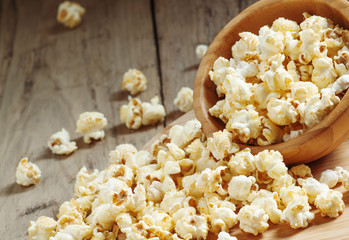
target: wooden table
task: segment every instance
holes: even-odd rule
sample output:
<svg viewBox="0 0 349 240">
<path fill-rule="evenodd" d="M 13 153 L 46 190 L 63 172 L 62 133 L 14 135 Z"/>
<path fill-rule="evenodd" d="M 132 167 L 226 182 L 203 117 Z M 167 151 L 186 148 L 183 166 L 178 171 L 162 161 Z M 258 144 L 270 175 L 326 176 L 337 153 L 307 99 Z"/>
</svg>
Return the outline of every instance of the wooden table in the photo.
<svg viewBox="0 0 349 240">
<path fill-rule="evenodd" d="M 117 145 L 123 143 L 132 143 L 139 149 L 157 133 L 183 114 L 174 106 L 173 101 L 179 89 L 184 86 L 193 87 L 195 75 L 200 61 L 195 54 L 195 46 L 202 43 L 209 44 L 221 28 L 232 18 L 256 0 L 222 0 L 216 1 L 204 0 L 80 0 L 81 4 L 87 9 L 81 25 L 73 30 L 65 28 L 56 22 L 56 11 L 60 1 L 54 0 L 5 0 L 0 2 L 0 175 L 0 239 L 11 240 L 27 239 L 28 222 L 44 215 L 54 217 L 58 212 L 58 208 L 63 202 L 73 197 L 73 187 L 76 175 L 81 167 L 104 169 L 108 164 L 108 154 Z M 165 121 L 154 126 L 144 127 L 136 131 L 127 129 L 120 121 L 119 112 L 121 105 L 126 103 L 128 94 L 121 90 L 122 75 L 130 68 L 137 68 L 144 72 L 148 80 L 148 89 L 137 96 L 145 102 L 155 95 L 159 95 L 167 113 Z M 80 134 L 75 133 L 75 123 L 80 113 L 86 111 L 98 111 L 104 113 L 109 122 L 104 140 L 95 142 L 89 145 L 84 144 Z M 42 177 L 38 186 L 22 187 L 15 183 L 15 173 L 18 162 L 25 155 L 42 169 Z M 63 127 L 68 130 L 79 147 L 78 151 L 69 156 L 54 156 L 47 147 L 48 138 Z M 339 147 L 339 155 L 347 156 L 348 141 Z M 348 194 L 345 203 L 348 204 Z M 337 161 L 340 157 L 332 159 Z"/>
<path fill-rule="evenodd" d="M 73 186 L 76 174 L 81 167 L 104 169 L 108 163 L 108 153 L 117 145 L 123 143 L 131 143 L 140 148 L 158 132 L 182 114 L 174 105 L 173 101 L 179 89 L 184 86 L 192 87 L 199 62 L 195 54 L 196 44 L 209 44 L 221 28 L 238 13 L 254 1 L 224 0 L 217 1 L 185 0 L 127 0 L 79 1 L 86 9 L 86 13 L 80 26 L 73 30 L 68 29 L 57 23 L 56 17 L 59 1 L 31 0 L 5 0 L 0 3 L 0 167 L 1 174 L 0 189 L 0 239 L 18 240 L 27 238 L 28 222 L 42 215 L 55 216 L 61 203 L 73 197 Z M 135 131 L 127 129 L 120 121 L 119 114 L 120 105 L 127 103 L 128 94 L 121 90 L 122 75 L 130 68 L 137 68 L 144 72 L 148 80 L 148 89 L 137 96 L 144 101 L 149 101 L 152 96 L 159 95 L 167 113 L 165 121 L 155 126 L 144 127 Z M 87 145 L 83 142 L 80 134 L 75 133 L 75 123 L 80 113 L 87 111 L 99 111 L 105 114 L 109 122 L 104 140 Z M 39 185 L 26 188 L 15 184 L 15 173 L 18 162 L 23 156 L 28 156 L 30 160 L 38 165 L 42 171 L 42 177 Z M 53 155 L 47 147 L 48 138 L 63 127 L 68 130 L 79 147 L 78 151 L 68 157 Z"/>
</svg>

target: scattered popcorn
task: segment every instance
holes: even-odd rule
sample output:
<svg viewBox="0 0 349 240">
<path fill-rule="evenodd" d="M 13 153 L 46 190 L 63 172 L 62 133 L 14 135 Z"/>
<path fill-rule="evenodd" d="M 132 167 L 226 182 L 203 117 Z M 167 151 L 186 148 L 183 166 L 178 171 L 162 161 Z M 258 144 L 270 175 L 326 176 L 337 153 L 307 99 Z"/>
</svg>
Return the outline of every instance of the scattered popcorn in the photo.
<svg viewBox="0 0 349 240">
<path fill-rule="evenodd" d="M 322 172 L 320 177 L 319 182 L 328 185 L 329 188 L 332 188 L 337 185 L 338 181 L 338 176 L 336 172 L 332 170 L 329 169 Z"/>
<path fill-rule="evenodd" d="M 75 26 L 79 25 L 82 19 L 80 18 L 84 15 L 85 11 L 85 10 L 80 4 L 73 2 L 67 1 L 65 1 L 60 4 L 58 9 L 57 20 L 61 23 L 67 27 L 72 28 L 77 27 Z"/>
<path fill-rule="evenodd" d="M 55 231 L 57 224 L 57 222 L 53 219 L 49 217 L 43 216 L 42 216 L 38 218 L 36 222 L 35 221 L 31 221 L 29 222 L 30 226 L 28 229 L 28 235 L 30 240 L 48 239 L 51 237 L 55 236 L 56 232 Z"/>
<path fill-rule="evenodd" d="M 125 74 L 124 72 L 122 84 L 122 89 L 127 91 L 131 93 L 131 95 L 134 95 L 147 89 L 147 80 L 144 74 L 140 71 L 136 69 L 129 69 Z"/>
<path fill-rule="evenodd" d="M 221 57 L 217 58 L 212 69 L 209 73 L 210 78 L 216 85 L 216 92 L 220 100 L 208 110 L 211 115 L 222 120 L 225 124 L 225 128 L 233 134 L 232 141 L 238 141 L 245 144 L 264 146 L 290 140 L 304 133 L 324 119 L 336 106 L 349 86 L 349 50 L 345 39 L 349 32 L 335 25 L 329 20 L 323 17 L 304 14 L 307 16 L 301 24 L 281 17 L 275 20 L 271 27 L 267 26 L 260 27 L 258 36 L 248 32 L 239 33 L 240 38 L 232 47 L 232 58 L 228 59 Z"/>
<path fill-rule="evenodd" d="M 57 132 L 51 136 L 49 141 L 48 142 L 48 146 L 53 153 L 58 154 L 70 154 L 76 150 L 77 149 L 76 142 L 72 141 L 71 143 L 70 138 L 70 136 L 68 132 L 63 128 L 62 129 L 62 130 Z"/>
<path fill-rule="evenodd" d="M 36 164 L 32 163 L 25 157 L 26 158 L 22 158 L 17 167 L 16 172 L 16 180 L 17 184 L 19 184 L 23 186 L 28 186 L 39 183 L 41 175 L 41 172 L 39 168 Z"/>
<path fill-rule="evenodd" d="M 187 87 L 182 87 L 179 92 L 178 92 L 176 97 L 174 100 L 174 104 L 178 107 L 180 111 L 185 112 L 187 112 L 193 109 L 193 91 L 191 88 Z"/>
<path fill-rule="evenodd" d="M 79 118 L 76 123 L 77 128 L 76 131 L 84 134 L 83 139 L 85 143 L 91 143 L 91 139 L 95 139 L 96 140 L 101 139 L 102 141 L 105 135 L 103 128 L 104 129 L 105 128 L 107 124 L 107 120 L 102 113 L 96 112 L 85 112 L 81 114 L 80 114 Z"/>
<path fill-rule="evenodd" d="M 195 52 L 198 59 L 202 59 L 206 52 L 208 48 L 208 46 L 204 44 L 200 44 L 196 46 L 196 48 Z"/>
<path fill-rule="evenodd" d="M 237 239 L 228 234 L 235 225 L 239 224 L 242 231 L 256 235 L 267 230 L 270 222 L 277 224 L 284 222 L 289 223 L 292 228 L 305 228 L 314 217 L 309 203 L 314 204 L 319 210 L 322 216 L 337 217 L 345 210 L 341 192 L 332 190 L 325 184 L 318 181 L 312 177 L 310 168 L 305 165 L 295 166 L 288 171 L 279 152 L 272 150 L 265 150 L 254 156 L 248 148 L 239 151 L 239 147 L 231 142 L 232 134 L 226 130 L 220 131 L 207 138 L 202 134 L 200 121 L 192 120 L 181 126 L 175 125 L 169 131 L 169 135 L 164 135 L 152 145 L 151 153 L 143 150 L 139 151 L 131 144 L 121 144 L 109 153 L 109 165 L 102 171 L 94 170 L 89 172 L 85 166 L 78 172 L 74 189 L 75 197 L 61 205 L 56 220 L 46 217 L 40 217 L 36 222 L 31 221 L 28 230 L 29 240 L 42 239 L 58 240 L 85 239 L 145 239 L 158 240 L 205 239 L 210 237 L 209 233 L 218 235 L 218 239 L 225 240 Z M 321 181 L 330 182 L 336 177 L 347 189 L 349 184 L 349 172 L 340 167 L 326 171 L 322 174 Z"/>
<path fill-rule="evenodd" d="M 133 129 L 137 129 L 141 127 L 141 125 L 150 125 L 163 120 L 166 113 L 163 105 L 159 104 L 159 98 L 156 96 L 151 99 L 150 103 L 146 102 L 142 102 L 137 98 L 129 98 L 129 103 L 126 105 L 122 105 L 120 109 L 120 118 L 121 122 L 126 124 L 127 128 Z"/>
</svg>

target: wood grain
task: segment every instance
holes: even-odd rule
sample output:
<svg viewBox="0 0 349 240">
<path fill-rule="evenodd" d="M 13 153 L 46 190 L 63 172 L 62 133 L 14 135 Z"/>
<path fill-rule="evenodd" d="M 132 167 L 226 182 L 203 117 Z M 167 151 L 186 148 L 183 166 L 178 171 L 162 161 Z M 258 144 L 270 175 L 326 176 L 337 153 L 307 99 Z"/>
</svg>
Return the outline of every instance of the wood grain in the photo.
<svg viewBox="0 0 349 240">
<path fill-rule="evenodd" d="M 56 14 L 59 1 L 48 1 L 40 0 L 24 1 L 1 1 L 0 50 L 1 55 L 0 72 L 0 91 L 2 95 L 0 103 L 0 167 L 1 171 L 0 194 L 0 239 L 25 239 L 29 220 L 34 220 L 41 215 L 54 216 L 63 202 L 73 197 L 73 186 L 77 172 L 84 165 L 91 169 L 104 169 L 108 163 L 108 153 L 119 143 L 132 143 L 139 147 L 143 145 L 157 132 L 163 128 L 163 124 L 143 128 L 138 131 L 131 131 L 121 124 L 119 117 L 119 107 L 127 101 L 127 93 L 121 91 L 121 82 L 123 73 L 132 67 L 142 70 L 148 79 L 148 90 L 137 96 L 148 102 L 153 95 L 160 95 L 160 83 L 157 66 L 157 60 L 150 1 L 139 0 L 135 1 L 118 1 L 108 0 L 99 2 L 93 0 L 80 2 L 87 9 L 82 24 L 74 30 L 67 29 L 56 22 Z M 107 127 L 105 140 L 88 145 L 84 144 L 79 134 L 75 133 L 75 123 L 80 113 L 85 111 L 99 111 L 105 114 L 109 122 Z M 70 157 L 52 155 L 46 146 L 48 138 L 62 127 L 66 128 L 77 142 L 79 150 Z M 19 159 L 27 155 L 30 160 L 37 164 L 42 171 L 41 182 L 36 186 L 25 188 L 15 184 L 15 172 Z"/>
<path fill-rule="evenodd" d="M 302 229 L 293 229 L 287 224 L 282 224 L 276 225 L 269 222 L 270 227 L 267 231 L 260 235 L 256 236 L 241 231 L 238 226 L 235 226 L 231 229 L 230 234 L 237 237 L 238 240 L 274 240 L 279 239 L 298 240 L 319 239 L 317 240 L 336 239 L 347 240 L 349 235 L 349 229 L 347 226 L 349 222 L 349 192 L 344 189 L 339 183 L 335 189 L 343 193 L 343 200 L 346 205 L 345 209 L 342 215 L 335 219 L 321 217 L 319 212 L 313 205 L 312 208 L 316 218 L 310 222 L 309 227 Z M 318 160 L 313 162 L 309 165 L 315 178 L 319 179 L 321 172 L 327 169 L 332 169 L 337 166 L 341 166 L 345 169 L 349 170 L 349 161 L 346 160 L 349 158 L 349 139 L 344 142 L 330 154 Z M 191 111 L 172 123 L 182 125 L 186 122 L 195 118 L 195 114 Z M 152 142 L 162 135 L 168 133 L 168 127 L 158 134 L 143 147 L 147 150 L 150 149 Z M 210 240 L 216 240 L 217 236 L 210 233 L 207 239 Z"/>
<path fill-rule="evenodd" d="M 196 116 L 203 126 L 203 131 L 207 136 L 211 136 L 213 132 L 224 129 L 225 125 L 221 120 L 210 115 L 208 110 L 219 100 L 215 90 L 216 86 L 211 80 L 208 73 L 211 70 L 216 59 L 220 56 L 227 58 L 231 58 L 231 46 L 240 38 L 238 34 L 243 31 L 247 31 L 257 33 L 260 28 L 265 25 L 271 25 L 273 21 L 279 17 L 284 17 L 298 22 L 299 24 L 303 19 L 302 14 L 305 12 L 329 18 L 335 23 L 349 30 L 349 3 L 344 0 L 335 0 L 331 1 L 321 0 L 303 1 L 305 0 L 289 0 L 285 1 L 273 0 L 263 0 L 246 9 L 226 25 L 217 36 L 212 43 L 202 61 L 198 70 L 195 82 L 194 91 L 194 107 Z M 311 162 L 329 153 L 334 149 L 349 136 L 349 92 L 347 92 L 341 101 L 328 116 L 327 116 L 316 126 L 305 133 L 289 141 L 267 146 L 250 146 L 243 144 L 239 144 L 242 148 L 249 147 L 252 151 L 255 154 L 265 149 L 272 149 L 280 151 L 283 155 L 286 163 L 291 164 Z"/>
</svg>

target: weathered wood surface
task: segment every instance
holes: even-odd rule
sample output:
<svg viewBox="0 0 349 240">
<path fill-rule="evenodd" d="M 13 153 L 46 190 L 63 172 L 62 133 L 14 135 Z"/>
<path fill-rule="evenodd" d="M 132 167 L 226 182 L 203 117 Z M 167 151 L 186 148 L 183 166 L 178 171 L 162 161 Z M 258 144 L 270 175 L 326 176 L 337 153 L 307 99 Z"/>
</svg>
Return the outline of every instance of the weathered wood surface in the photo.
<svg viewBox="0 0 349 240">
<path fill-rule="evenodd" d="M 0 175 L 0 239 L 13 240 L 27 239 L 26 231 L 29 220 L 36 220 L 40 215 L 55 216 L 62 202 L 73 197 L 73 186 L 76 174 L 81 167 L 104 169 L 108 163 L 108 153 L 119 143 L 133 143 L 139 148 L 174 120 L 181 115 L 173 104 L 176 93 L 183 86 L 193 86 L 195 76 L 199 61 L 195 55 L 195 46 L 200 43 L 209 44 L 222 27 L 240 11 L 256 1 L 235 0 L 207 1 L 198 0 L 182 1 L 152 0 L 110 0 L 98 1 L 88 0 L 80 1 L 87 11 L 80 26 L 72 31 L 56 23 L 56 11 L 60 1 L 30 0 L 0 0 Z M 160 96 L 168 114 L 165 122 L 135 131 L 128 129 L 119 122 L 119 107 L 126 102 L 128 94 L 120 90 L 120 85 L 123 73 L 131 67 L 138 68 L 144 72 L 148 79 L 148 90 L 136 96 L 147 102 L 154 95 Z M 109 120 L 105 140 L 95 142 L 90 145 L 84 144 L 80 135 L 75 132 L 75 122 L 81 112 L 93 110 L 101 111 Z M 69 157 L 52 155 L 46 146 L 49 136 L 63 127 L 68 130 L 78 145 L 79 150 Z M 15 171 L 19 161 L 22 156 L 27 156 L 42 169 L 42 177 L 39 185 L 26 188 L 15 184 Z M 348 155 L 342 144 L 334 158 L 339 160 Z"/>
</svg>

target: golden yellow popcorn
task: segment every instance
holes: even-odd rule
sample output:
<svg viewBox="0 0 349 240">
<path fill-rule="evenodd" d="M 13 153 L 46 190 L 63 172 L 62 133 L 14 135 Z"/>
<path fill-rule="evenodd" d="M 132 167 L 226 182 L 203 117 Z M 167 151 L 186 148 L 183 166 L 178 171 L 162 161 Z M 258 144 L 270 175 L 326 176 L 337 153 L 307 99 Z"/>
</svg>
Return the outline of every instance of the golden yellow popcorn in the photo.
<svg viewBox="0 0 349 240">
<path fill-rule="evenodd" d="M 19 184 L 23 186 L 28 186 L 39 183 L 41 175 L 41 171 L 37 165 L 27 160 L 29 159 L 25 157 L 26 158 L 22 158 L 17 167 L 16 172 L 16 180 L 17 184 Z"/>
<path fill-rule="evenodd" d="M 269 226 L 268 222 L 269 218 L 268 216 L 263 209 L 257 206 L 251 205 L 247 205 L 243 207 L 242 207 L 239 212 L 238 214 L 238 218 L 240 222 L 240 229 L 246 232 L 251 233 L 256 236 L 258 233 L 262 233 L 267 230 Z"/>
<path fill-rule="evenodd" d="M 76 142 L 72 141 L 70 141 L 70 136 L 68 132 L 63 128 L 62 129 L 62 130 L 57 132 L 51 136 L 49 141 L 48 142 L 48 146 L 53 153 L 58 154 L 70 154 L 76 150 L 77 149 Z"/>
<path fill-rule="evenodd" d="M 324 57 L 320 58 L 313 58 L 312 63 L 314 67 L 311 80 L 320 90 L 326 87 L 330 84 L 334 82 L 338 76 L 334 68 L 332 59 L 328 57 Z"/>
<path fill-rule="evenodd" d="M 132 95 L 134 95 L 147 89 L 147 80 L 144 74 L 140 71 L 136 69 L 130 69 L 123 75 L 122 88 L 123 90 L 127 90 Z"/>
<path fill-rule="evenodd" d="M 287 168 L 284 163 L 282 155 L 278 151 L 270 150 L 265 150 L 263 151 L 258 153 L 255 157 L 255 161 L 254 161 L 256 168 L 259 172 L 266 172 L 269 177 L 273 179 L 277 179 L 283 175 L 287 173 Z"/>
<path fill-rule="evenodd" d="M 223 177 L 227 174 L 229 170 L 226 166 L 220 166 L 213 170 L 207 168 L 198 175 L 196 181 L 195 186 L 200 192 L 205 193 L 211 193 L 216 192 L 222 195 L 226 195 L 227 194 L 227 190 L 223 188 L 223 184 L 225 183 Z"/>
<path fill-rule="evenodd" d="M 85 9 L 79 4 L 75 2 L 65 1 L 59 5 L 57 17 L 58 22 L 62 23 L 65 27 L 73 28 L 80 24 L 80 23 L 85 12 Z"/>
<path fill-rule="evenodd" d="M 322 216 L 327 216 L 333 218 L 339 217 L 337 216 L 344 211 L 344 203 L 342 199 L 343 195 L 338 191 L 337 191 L 330 189 L 331 190 L 323 191 L 316 196 L 314 203 L 316 207 L 320 210 Z"/>
<path fill-rule="evenodd" d="M 206 52 L 208 48 L 208 46 L 204 44 L 200 44 L 196 46 L 195 52 L 198 59 L 202 59 Z"/>
<path fill-rule="evenodd" d="M 79 118 L 76 123 L 76 128 L 77 126 L 76 132 L 79 132 L 84 134 L 83 139 L 85 143 L 91 143 L 91 139 L 95 139 L 96 140 L 100 139 L 103 140 L 105 134 L 103 129 L 105 128 L 107 124 L 107 120 L 102 113 L 96 112 L 85 112 L 81 114 L 80 114 Z"/>
<path fill-rule="evenodd" d="M 30 240 L 43 239 L 48 239 L 51 237 L 55 236 L 56 232 L 55 231 L 57 224 L 57 222 L 53 219 L 49 217 L 43 216 L 42 216 L 37 219 L 37 221 L 31 221 L 29 222 L 30 226 L 28 229 L 28 236 Z"/>
<path fill-rule="evenodd" d="M 193 239 L 191 238 L 198 239 L 206 239 L 208 231 L 208 229 L 207 220 L 205 216 L 195 215 L 188 215 L 176 221 L 176 224 L 175 229 L 179 236 L 184 238 L 185 239 Z"/>
<path fill-rule="evenodd" d="M 187 112 L 193 109 L 193 91 L 191 88 L 187 87 L 182 87 L 179 92 L 178 92 L 176 97 L 174 100 L 174 104 L 178 107 L 180 111 L 185 112 Z"/>
</svg>

